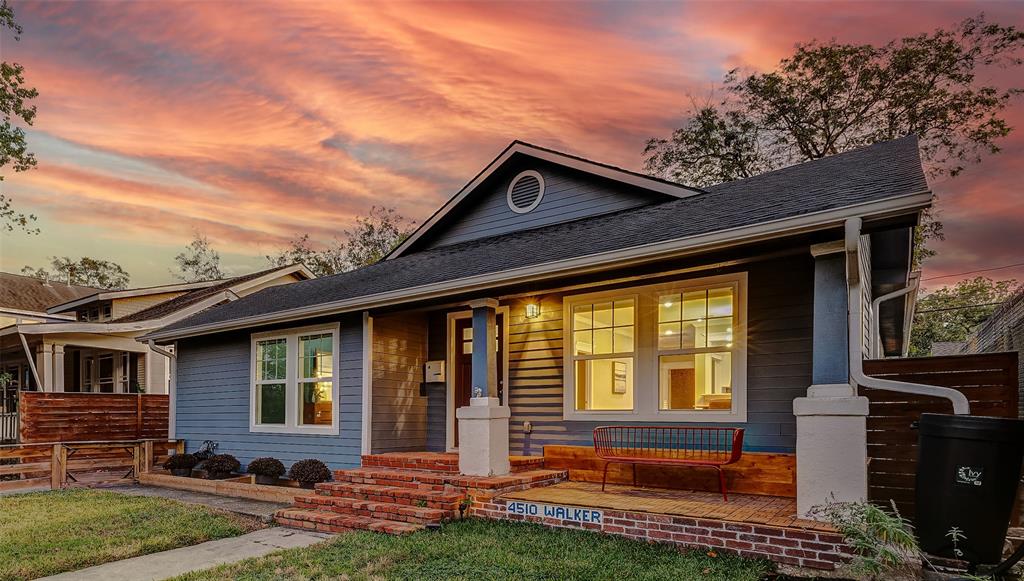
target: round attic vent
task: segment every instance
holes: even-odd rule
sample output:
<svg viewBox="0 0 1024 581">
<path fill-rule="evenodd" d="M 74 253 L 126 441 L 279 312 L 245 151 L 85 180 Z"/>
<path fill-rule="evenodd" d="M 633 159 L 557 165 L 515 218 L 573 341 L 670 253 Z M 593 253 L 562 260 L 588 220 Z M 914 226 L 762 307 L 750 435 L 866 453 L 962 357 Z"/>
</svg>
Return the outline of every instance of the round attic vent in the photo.
<svg viewBox="0 0 1024 581">
<path fill-rule="evenodd" d="M 544 193 L 544 179 L 537 171 L 529 170 L 520 173 L 511 181 L 507 193 L 507 201 L 511 210 L 517 213 L 527 213 L 536 208 L 540 203 Z"/>
</svg>

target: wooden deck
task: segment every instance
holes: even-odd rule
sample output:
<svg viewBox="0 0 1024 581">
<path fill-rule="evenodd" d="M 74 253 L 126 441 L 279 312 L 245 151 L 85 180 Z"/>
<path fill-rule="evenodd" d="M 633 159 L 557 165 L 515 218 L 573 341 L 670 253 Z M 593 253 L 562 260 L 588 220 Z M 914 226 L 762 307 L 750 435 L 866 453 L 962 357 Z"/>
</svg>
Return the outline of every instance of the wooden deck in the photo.
<svg viewBox="0 0 1024 581">
<path fill-rule="evenodd" d="M 607 485 L 607 492 L 601 492 L 601 484 L 585 482 L 565 482 L 556 485 L 505 494 L 501 499 L 576 506 L 634 512 L 640 512 L 708 519 L 749 524 L 755 524 L 829 532 L 834 530 L 829 524 L 797 518 L 795 498 L 731 493 L 729 501 L 725 503 L 717 492 L 684 491 L 633 487 L 620 485 Z"/>
</svg>

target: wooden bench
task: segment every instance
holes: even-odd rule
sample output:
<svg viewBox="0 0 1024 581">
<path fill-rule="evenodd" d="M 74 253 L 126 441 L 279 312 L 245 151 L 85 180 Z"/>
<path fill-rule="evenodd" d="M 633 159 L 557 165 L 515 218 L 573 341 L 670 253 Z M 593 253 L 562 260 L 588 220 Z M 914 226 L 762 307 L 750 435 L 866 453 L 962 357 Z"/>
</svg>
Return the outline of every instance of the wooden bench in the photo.
<svg viewBox="0 0 1024 581">
<path fill-rule="evenodd" d="M 596 455 L 605 461 L 602 490 L 606 487 L 608 467 L 611 463 L 633 464 L 633 485 L 636 486 L 636 465 L 671 465 L 715 468 L 718 472 L 720 490 L 724 500 L 728 501 L 725 478 L 721 467 L 738 461 L 741 457 L 744 430 L 740 428 L 663 426 L 602 426 L 594 429 L 593 438 Z"/>
</svg>

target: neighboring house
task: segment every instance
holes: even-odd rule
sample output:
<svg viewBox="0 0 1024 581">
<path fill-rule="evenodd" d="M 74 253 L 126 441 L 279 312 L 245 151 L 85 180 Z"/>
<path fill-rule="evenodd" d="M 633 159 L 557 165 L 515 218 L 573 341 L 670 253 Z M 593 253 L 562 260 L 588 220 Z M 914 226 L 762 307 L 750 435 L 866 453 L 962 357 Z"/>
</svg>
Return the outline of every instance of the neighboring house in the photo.
<svg viewBox="0 0 1024 581">
<path fill-rule="evenodd" d="M 882 356 L 904 352 L 911 304 L 905 297 L 882 304 L 875 329 L 869 300 L 908 285 L 914 226 L 932 201 L 914 137 L 909 137 L 700 190 L 519 142 L 511 144 L 382 262 L 350 272 L 266 289 L 181 320 L 140 338 L 175 347 L 177 373 L 171 388 L 174 434 L 192 449 L 208 438 L 245 462 L 267 454 L 289 461 L 318 457 L 338 468 L 359 465 L 361 453 L 458 449 L 464 474 L 499 474 L 508 470 L 508 453 L 538 455 L 547 444 L 591 446 L 595 426 L 639 423 L 744 426 L 746 451 L 781 453 L 798 458 L 797 490 L 820 503 L 826 490 L 844 499 L 866 494 L 864 427 L 867 403 L 850 383 L 849 336 L 857 337 L 853 352 L 868 356 L 877 337 Z M 862 331 L 848 334 L 848 307 L 860 316 Z M 848 293 L 848 277 L 864 284 L 864 293 Z"/>
<path fill-rule="evenodd" d="M 975 328 L 961 352 L 966 353 L 981 353 L 1015 351 L 1019 353 L 1024 349 L 1024 286 L 1022 286 L 992 312 L 991 316 Z M 1020 383 L 1019 416 L 1024 418 L 1024 357 L 1018 357 L 1018 379 Z"/>
<path fill-rule="evenodd" d="M 25 306 L 29 302 L 35 310 L 10 318 L 0 330 L 0 369 L 13 375 L 12 389 L 53 392 L 145 393 L 167 393 L 168 373 L 165 356 L 135 340 L 139 336 L 221 303 L 231 301 L 268 287 L 310 279 L 313 275 L 301 265 L 291 265 L 229 279 L 122 290 L 107 290 L 70 286 L 4 274 L 2 296 L 8 304 Z M 14 307 L 1 312 L 30 310 Z"/>
</svg>

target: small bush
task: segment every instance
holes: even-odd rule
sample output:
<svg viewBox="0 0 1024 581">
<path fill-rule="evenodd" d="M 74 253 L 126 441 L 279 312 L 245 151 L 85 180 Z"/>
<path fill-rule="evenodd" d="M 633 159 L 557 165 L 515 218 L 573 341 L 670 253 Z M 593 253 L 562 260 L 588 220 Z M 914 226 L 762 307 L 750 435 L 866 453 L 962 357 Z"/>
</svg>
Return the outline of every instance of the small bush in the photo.
<svg viewBox="0 0 1024 581">
<path fill-rule="evenodd" d="M 217 474 L 237 472 L 240 468 L 240 462 L 233 456 L 229 454 L 219 454 L 211 457 L 204 463 L 203 468 L 209 473 Z"/>
<path fill-rule="evenodd" d="M 199 461 L 194 455 L 185 453 L 172 455 L 163 463 L 163 467 L 168 470 L 183 469 L 193 469 Z"/>
<path fill-rule="evenodd" d="M 286 470 L 283 464 L 277 459 L 270 457 L 257 458 L 248 463 L 246 472 L 252 474 L 277 478 L 284 475 Z"/>
<path fill-rule="evenodd" d="M 327 466 L 322 461 L 315 459 L 304 459 L 293 464 L 290 469 L 288 475 L 290 479 L 305 483 L 312 483 L 325 482 L 331 480 L 331 472 Z"/>
</svg>

